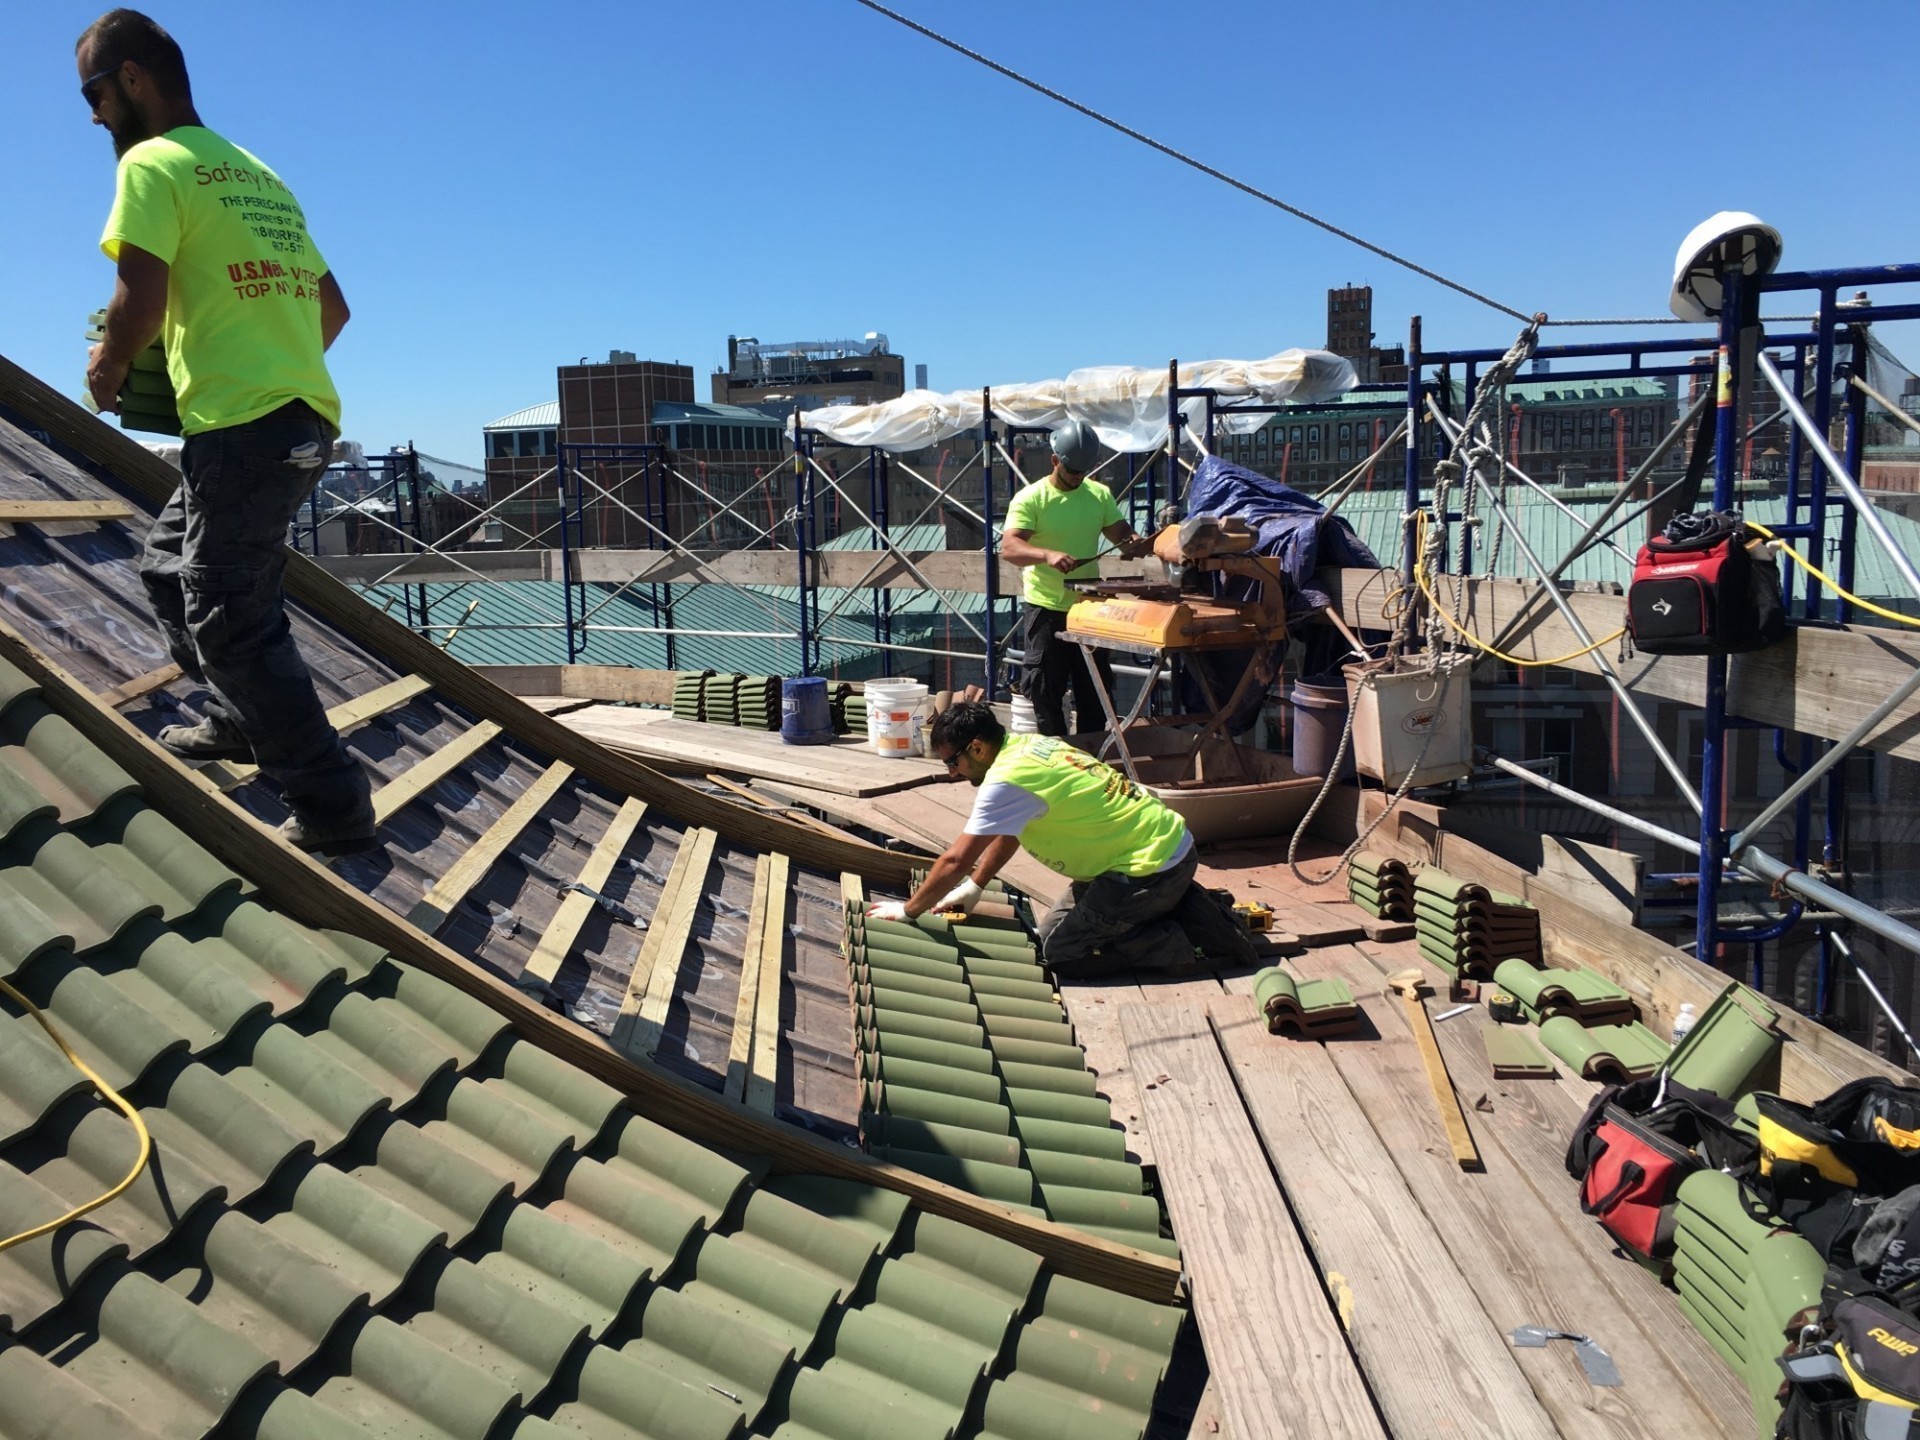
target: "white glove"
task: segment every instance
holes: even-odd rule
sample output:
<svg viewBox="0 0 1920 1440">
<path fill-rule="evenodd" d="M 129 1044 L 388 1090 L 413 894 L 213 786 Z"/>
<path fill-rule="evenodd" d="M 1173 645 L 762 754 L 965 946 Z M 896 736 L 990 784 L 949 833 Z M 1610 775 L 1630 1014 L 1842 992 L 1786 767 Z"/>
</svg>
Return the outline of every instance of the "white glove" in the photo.
<svg viewBox="0 0 1920 1440">
<path fill-rule="evenodd" d="M 909 919 L 904 901 L 878 901 L 870 904 L 866 916 L 871 919 L 908 923 Z"/>
<path fill-rule="evenodd" d="M 967 877 L 932 907 L 937 913 L 958 910 L 970 914 L 983 895 L 983 888 Z"/>
</svg>

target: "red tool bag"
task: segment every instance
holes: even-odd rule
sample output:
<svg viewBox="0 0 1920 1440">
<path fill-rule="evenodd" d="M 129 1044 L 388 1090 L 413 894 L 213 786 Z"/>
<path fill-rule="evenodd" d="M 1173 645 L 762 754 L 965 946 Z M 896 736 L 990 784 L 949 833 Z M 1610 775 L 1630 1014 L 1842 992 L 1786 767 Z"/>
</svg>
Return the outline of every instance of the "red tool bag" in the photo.
<svg viewBox="0 0 1920 1440">
<path fill-rule="evenodd" d="M 1740 1177 L 1749 1173 L 1755 1162 L 1756 1144 L 1739 1130 L 1732 1105 L 1720 1097 L 1656 1076 L 1603 1091 L 1593 1099 L 1569 1143 L 1565 1167 L 1580 1182 L 1581 1212 L 1594 1217 L 1622 1245 L 1650 1259 L 1665 1261 L 1673 1251 L 1679 1185 L 1687 1176 L 1703 1168 L 1723 1169 Z"/>
<path fill-rule="evenodd" d="M 1636 648 L 1654 654 L 1731 654 L 1761 649 L 1785 637 L 1786 625 L 1778 563 L 1763 553 L 1757 559 L 1751 544 L 1761 538 L 1733 514 L 1677 515 L 1662 535 L 1653 538 L 1639 550 L 1628 595 L 1628 627 Z"/>
</svg>

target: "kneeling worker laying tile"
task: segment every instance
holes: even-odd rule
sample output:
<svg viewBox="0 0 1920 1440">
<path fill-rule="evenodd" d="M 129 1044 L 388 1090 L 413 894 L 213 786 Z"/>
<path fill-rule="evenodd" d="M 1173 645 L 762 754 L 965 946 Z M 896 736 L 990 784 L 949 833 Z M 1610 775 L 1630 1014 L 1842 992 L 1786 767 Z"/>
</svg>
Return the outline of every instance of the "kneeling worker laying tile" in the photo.
<svg viewBox="0 0 1920 1440">
<path fill-rule="evenodd" d="M 1121 773 L 1056 737 L 1008 734 L 987 704 L 958 703 L 935 719 L 930 736 L 934 754 L 979 790 L 963 832 L 934 863 L 926 880 L 907 901 L 876 902 L 868 911 L 874 918 L 904 920 L 931 911 L 971 910 L 1000 869 L 1020 847 L 1074 883 L 1038 924 L 1043 958 L 1059 978 L 1089 978 L 1129 969 L 1181 970 L 1200 965 L 1256 964 L 1255 947 L 1226 904 L 1196 881 L 1196 847 L 1183 819 Z"/>
</svg>

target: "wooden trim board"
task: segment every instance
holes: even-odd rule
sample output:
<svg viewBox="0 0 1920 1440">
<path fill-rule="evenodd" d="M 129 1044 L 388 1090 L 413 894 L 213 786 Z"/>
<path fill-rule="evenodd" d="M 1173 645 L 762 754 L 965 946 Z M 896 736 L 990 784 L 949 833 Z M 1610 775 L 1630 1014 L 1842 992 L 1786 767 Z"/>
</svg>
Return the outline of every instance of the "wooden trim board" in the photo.
<svg viewBox="0 0 1920 1440">
<path fill-rule="evenodd" d="M 420 902 L 407 915 L 408 922 L 430 934 L 435 932 L 470 890 L 485 875 L 546 804 L 574 774 L 571 766 L 556 761 L 502 813 L 491 827 L 437 879 Z"/>
<path fill-rule="evenodd" d="M 550 986 L 596 903 L 592 896 L 575 889 L 567 893 L 521 972 L 521 985 L 542 988 Z M 629 798 L 616 813 L 577 876 L 575 883 L 588 890 L 603 891 L 616 863 L 637 830 L 647 810 L 646 802 Z"/>
<path fill-rule="evenodd" d="M 766 928 L 769 897 L 768 876 L 771 856 L 764 853 L 756 858 L 753 890 L 742 956 L 742 966 L 723 1093 L 729 1100 L 744 1100 L 752 1054 L 761 980 L 762 938 Z"/>
<path fill-rule="evenodd" d="M 432 688 L 429 682 L 416 675 L 403 677 L 337 705 L 327 712 L 328 721 L 338 731 L 344 732 L 366 721 L 399 708 Z M 203 767 L 201 774 L 221 790 L 232 789 L 258 775 L 259 766 L 249 762 L 217 762 Z"/>
<path fill-rule="evenodd" d="M 384 824 L 394 815 L 420 797 L 435 784 L 453 774 L 501 734 L 501 728 L 495 721 L 481 721 L 449 743 L 413 765 L 402 774 L 373 792 L 372 801 L 377 824 Z"/>
<path fill-rule="evenodd" d="M 99 703 L 116 709 L 164 687 L 183 677 L 183 671 L 177 663 L 170 663 L 98 694 Z"/>
<path fill-rule="evenodd" d="M 685 833 L 636 959 L 612 1038 L 615 1046 L 629 1054 L 651 1057 L 671 997 L 703 890 L 702 886 L 712 856 L 714 832 L 698 829 Z"/>
<path fill-rule="evenodd" d="M 781 999 L 787 936 L 786 919 L 791 864 L 786 856 L 776 852 L 770 856 L 769 901 L 760 938 L 760 952 L 756 967 L 756 988 L 751 1067 L 745 1098 L 750 1108 L 772 1115 L 776 1100 L 781 1029 Z"/>
<path fill-rule="evenodd" d="M 0 524 L 33 524 L 82 521 L 119 521 L 133 519 L 136 512 L 122 501 L 103 499 L 54 500 L 23 499 L 0 499 Z"/>
</svg>

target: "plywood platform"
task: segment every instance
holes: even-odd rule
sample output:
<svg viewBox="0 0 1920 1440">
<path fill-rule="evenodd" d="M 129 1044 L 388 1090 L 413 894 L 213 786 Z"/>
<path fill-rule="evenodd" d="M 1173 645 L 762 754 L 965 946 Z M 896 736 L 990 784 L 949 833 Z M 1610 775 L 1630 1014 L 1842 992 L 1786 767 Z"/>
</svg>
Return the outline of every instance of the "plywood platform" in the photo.
<svg viewBox="0 0 1920 1440">
<path fill-rule="evenodd" d="M 561 722 L 583 736 L 653 764 L 699 773 L 717 771 L 789 781 L 843 796 L 871 796 L 901 790 L 944 777 L 944 766 L 923 758 L 883 759 L 853 737 L 838 738 L 829 746 L 796 746 L 783 743 L 778 733 L 679 719 L 668 712 L 613 704 L 590 704 L 560 713 Z"/>
</svg>

